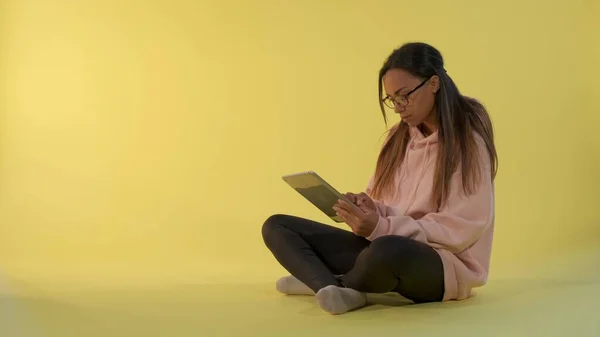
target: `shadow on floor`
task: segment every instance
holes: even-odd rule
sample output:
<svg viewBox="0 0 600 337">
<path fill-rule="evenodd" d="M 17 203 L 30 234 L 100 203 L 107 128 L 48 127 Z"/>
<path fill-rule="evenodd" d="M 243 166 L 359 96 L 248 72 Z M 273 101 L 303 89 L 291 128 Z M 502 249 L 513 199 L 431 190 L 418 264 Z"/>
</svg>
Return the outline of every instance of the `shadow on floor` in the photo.
<svg viewBox="0 0 600 337">
<path fill-rule="evenodd" d="M 400 296 L 391 294 L 369 295 L 371 305 L 345 315 L 331 316 L 318 309 L 312 296 L 286 296 L 276 293 L 272 284 L 208 285 L 184 285 L 147 289 L 119 289 L 22 295 L 0 296 L 0 336 L 21 337 L 37 336 L 85 337 L 106 336 L 115 337 L 152 336 L 304 336 L 308 334 L 313 337 L 341 334 L 348 337 L 370 334 L 394 334 L 400 331 L 405 335 L 445 336 L 455 334 L 463 336 L 484 336 L 527 335 L 562 336 L 578 329 L 577 336 L 600 336 L 600 324 L 594 314 L 600 293 L 600 283 L 596 280 L 538 279 L 522 280 L 493 280 L 474 297 L 466 301 L 415 305 Z"/>
</svg>

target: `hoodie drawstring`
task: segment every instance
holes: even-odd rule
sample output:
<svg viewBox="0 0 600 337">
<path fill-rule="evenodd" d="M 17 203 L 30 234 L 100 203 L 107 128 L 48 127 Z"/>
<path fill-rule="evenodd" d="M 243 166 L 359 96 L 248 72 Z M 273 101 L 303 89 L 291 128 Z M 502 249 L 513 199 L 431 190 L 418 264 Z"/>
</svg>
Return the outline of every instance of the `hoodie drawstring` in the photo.
<svg viewBox="0 0 600 337">
<path fill-rule="evenodd" d="M 418 188 L 423 177 L 425 173 L 425 169 L 428 163 L 429 159 L 429 140 L 426 144 L 425 151 L 425 158 L 422 163 L 419 175 L 419 179 L 417 181 L 416 185 L 411 194 L 411 198 L 409 202 L 406 207 L 406 211 L 408 211 L 414 202 L 417 194 Z"/>
<path fill-rule="evenodd" d="M 405 157 L 403 161 L 399 179 L 398 184 L 400 184 L 405 179 L 406 173 L 406 167 L 408 167 L 409 153 L 410 152 L 409 150 L 412 145 L 414 141 L 414 138 L 411 138 L 407 146 L 406 147 Z"/>
</svg>

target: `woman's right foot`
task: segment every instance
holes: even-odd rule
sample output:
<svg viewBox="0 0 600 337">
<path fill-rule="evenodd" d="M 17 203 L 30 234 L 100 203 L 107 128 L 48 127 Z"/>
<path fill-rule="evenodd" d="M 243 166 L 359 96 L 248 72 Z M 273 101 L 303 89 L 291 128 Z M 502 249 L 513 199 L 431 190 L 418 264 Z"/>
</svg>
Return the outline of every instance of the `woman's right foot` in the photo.
<svg viewBox="0 0 600 337">
<path fill-rule="evenodd" d="M 315 297 L 318 304 L 322 309 L 331 314 L 336 315 L 342 314 L 350 311 L 364 307 L 367 303 L 367 299 L 366 294 L 349 288 L 344 288 L 333 285 L 330 285 L 319 290 Z"/>
<path fill-rule="evenodd" d="M 277 291 L 284 294 L 291 295 L 315 295 L 314 291 L 307 286 L 295 277 L 291 275 L 280 278 L 277 282 L 276 287 Z"/>
</svg>

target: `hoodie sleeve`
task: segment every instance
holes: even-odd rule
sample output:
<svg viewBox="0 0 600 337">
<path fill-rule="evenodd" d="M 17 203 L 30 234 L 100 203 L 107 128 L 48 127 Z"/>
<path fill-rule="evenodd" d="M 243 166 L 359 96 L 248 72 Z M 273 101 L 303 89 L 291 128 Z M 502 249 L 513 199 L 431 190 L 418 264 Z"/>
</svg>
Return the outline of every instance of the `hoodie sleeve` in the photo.
<svg viewBox="0 0 600 337">
<path fill-rule="evenodd" d="M 408 237 L 428 244 L 434 248 L 445 249 L 453 253 L 460 253 L 476 242 L 492 222 L 494 214 L 494 190 L 493 183 L 491 178 L 489 160 L 487 156 L 487 151 L 479 149 L 481 162 L 485 163 L 481 168 L 480 180 L 474 193 L 465 196 L 462 186 L 462 179 L 460 167 L 451 178 L 450 189 L 447 203 L 435 213 L 430 213 L 417 220 L 401 213 L 394 208 L 386 205 L 377 205 L 385 210 L 381 212 L 379 221 L 371 235 L 367 239 L 371 241 L 386 235 L 396 235 Z"/>
<path fill-rule="evenodd" d="M 379 216 L 381 217 L 385 217 L 389 214 L 388 210 L 392 210 L 391 208 L 380 201 L 378 200 L 372 199 L 375 204 L 377 207 Z M 374 177 L 371 177 L 366 188 L 365 192 L 367 195 L 371 195 L 374 183 Z"/>
</svg>

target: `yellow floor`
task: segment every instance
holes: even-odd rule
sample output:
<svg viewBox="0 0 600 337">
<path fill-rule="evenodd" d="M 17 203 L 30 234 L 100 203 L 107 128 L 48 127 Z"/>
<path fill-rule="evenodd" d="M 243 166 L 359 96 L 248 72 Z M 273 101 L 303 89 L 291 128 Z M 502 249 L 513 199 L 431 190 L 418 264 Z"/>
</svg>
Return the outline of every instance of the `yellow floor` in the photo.
<svg viewBox="0 0 600 337">
<path fill-rule="evenodd" d="M 330 316 L 317 308 L 311 296 L 284 296 L 275 292 L 272 283 L 248 284 L 167 286 L 146 290 L 114 289 L 75 291 L 59 291 L 17 296 L 5 295 L 0 301 L 0 337 L 42 336 L 81 337 L 104 336 L 309 336 L 511 336 L 600 336 L 600 272 L 591 268 L 599 262 L 597 248 L 593 254 L 586 253 L 588 260 L 584 261 L 578 256 L 557 261 L 555 273 L 546 273 L 544 277 L 503 279 L 492 280 L 471 300 L 443 304 L 409 305 L 397 296 L 385 295 L 371 296 L 372 306 L 342 316 Z M 567 265 L 577 273 L 567 275 L 559 270 Z"/>
</svg>

